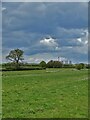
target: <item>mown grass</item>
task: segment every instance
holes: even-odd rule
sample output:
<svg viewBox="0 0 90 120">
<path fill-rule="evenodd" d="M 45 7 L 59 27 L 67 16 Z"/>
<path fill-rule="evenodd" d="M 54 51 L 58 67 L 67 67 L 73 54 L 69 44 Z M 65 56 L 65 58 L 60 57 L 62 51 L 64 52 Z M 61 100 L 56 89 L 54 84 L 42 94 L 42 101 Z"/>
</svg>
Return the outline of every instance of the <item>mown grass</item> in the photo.
<svg viewBox="0 0 90 120">
<path fill-rule="evenodd" d="M 21 71 L 3 72 L 3 98 L 3 104 L 2 108 L 3 112 L 3 118 L 50 118 L 84 118 L 88 117 L 88 74 L 87 70 L 83 70 L 77 71 L 79 70 L 65 69 L 50 69 L 46 70 L 26 71 Z"/>
</svg>

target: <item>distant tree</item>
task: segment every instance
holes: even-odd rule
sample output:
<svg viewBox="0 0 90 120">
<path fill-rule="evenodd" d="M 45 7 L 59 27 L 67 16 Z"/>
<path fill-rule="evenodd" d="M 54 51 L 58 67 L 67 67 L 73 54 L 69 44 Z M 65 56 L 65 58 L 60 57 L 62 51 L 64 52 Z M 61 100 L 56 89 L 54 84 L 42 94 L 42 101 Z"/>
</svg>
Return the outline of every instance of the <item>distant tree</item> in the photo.
<svg viewBox="0 0 90 120">
<path fill-rule="evenodd" d="M 82 67 L 83 70 L 85 66 L 85 64 L 84 63 L 80 63 L 80 64 Z"/>
<path fill-rule="evenodd" d="M 40 64 L 40 65 L 42 68 L 46 68 L 46 62 L 45 61 L 41 61 Z"/>
<path fill-rule="evenodd" d="M 90 69 L 90 64 L 86 64 L 86 68 L 89 69 Z"/>
<path fill-rule="evenodd" d="M 80 70 L 85 68 L 83 67 L 85 66 L 84 63 L 79 63 L 81 64 L 76 64 L 76 69 Z"/>
<path fill-rule="evenodd" d="M 12 50 L 8 53 L 10 54 L 6 56 L 6 59 L 9 60 L 13 62 L 17 70 L 19 67 L 19 63 L 22 62 L 23 58 L 24 60 L 23 55 L 24 52 L 23 51 L 19 49 L 14 49 L 16 50 Z"/>
<path fill-rule="evenodd" d="M 74 68 L 76 67 L 72 64 L 63 64 L 63 68 Z"/>
<path fill-rule="evenodd" d="M 59 61 L 54 61 L 53 66 L 55 68 L 61 68 L 62 67 L 62 63 Z"/>
<path fill-rule="evenodd" d="M 47 64 L 47 68 L 53 68 L 54 61 L 52 60 L 50 60 Z"/>
<path fill-rule="evenodd" d="M 58 61 L 54 61 L 52 60 L 48 62 L 47 65 L 48 68 L 61 68 L 62 66 L 62 62 Z"/>
</svg>

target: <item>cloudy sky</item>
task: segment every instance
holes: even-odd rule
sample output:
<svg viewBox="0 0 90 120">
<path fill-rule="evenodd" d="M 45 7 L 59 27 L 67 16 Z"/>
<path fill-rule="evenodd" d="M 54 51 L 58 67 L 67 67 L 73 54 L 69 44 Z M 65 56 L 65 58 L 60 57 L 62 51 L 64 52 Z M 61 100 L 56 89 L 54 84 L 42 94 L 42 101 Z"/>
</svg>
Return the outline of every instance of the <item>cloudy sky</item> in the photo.
<svg viewBox="0 0 90 120">
<path fill-rule="evenodd" d="M 48 61 L 52 58 L 54 60 L 58 58 L 58 55 L 62 59 L 66 59 L 70 60 L 75 63 L 80 62 L 87 62 L 88 58 L 88 3 L 86 2 L 33 2 L 3 2 L 2 7 L 2 38 L 3 58 L 3 62 L 6 62 L 5 57 L 9 52 L 10 50 L 18 48 L 23 50 L 24 52 L 25 62 L 35 62 L 37 63 L 43 60 Z"/>
</svg>

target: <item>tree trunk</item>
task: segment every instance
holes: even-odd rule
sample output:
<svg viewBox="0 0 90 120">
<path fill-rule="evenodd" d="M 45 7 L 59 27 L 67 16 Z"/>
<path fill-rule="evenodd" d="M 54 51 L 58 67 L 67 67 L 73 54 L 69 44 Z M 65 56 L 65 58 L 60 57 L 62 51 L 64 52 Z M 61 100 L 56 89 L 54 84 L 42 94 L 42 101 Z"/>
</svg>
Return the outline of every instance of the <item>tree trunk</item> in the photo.
<svg viewBox="0 0 90 120">
<path fill-rule="evenodd" d="M 16 60 L 16 69 L 19 69 L 19 60 Z"/>
</svg>

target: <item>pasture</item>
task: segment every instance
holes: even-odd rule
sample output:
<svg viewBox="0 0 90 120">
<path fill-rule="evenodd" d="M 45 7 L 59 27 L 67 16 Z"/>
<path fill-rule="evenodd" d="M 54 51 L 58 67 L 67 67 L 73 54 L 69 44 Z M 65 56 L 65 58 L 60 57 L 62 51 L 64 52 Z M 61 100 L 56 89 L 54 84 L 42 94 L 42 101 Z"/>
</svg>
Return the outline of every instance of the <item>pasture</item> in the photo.
<svg viewBox="0 0 90 120">
<path fill-rule="evenodd" d="M 11 71 L 3 72 L 2 81 L 2 88 L 3 86 L 2 95 L 3 95 L 2 98 L 3 99 L 2 106 L 3 118 L 87 118 L 88 116 L 88 71 L 86 70 L 79 70 L 81 71 L 70 69 L 65 69 L 61 68 L 63 69 L 52 69 L 40 70 L 20 71 Z"/>
</svg>

